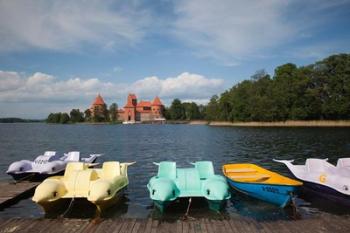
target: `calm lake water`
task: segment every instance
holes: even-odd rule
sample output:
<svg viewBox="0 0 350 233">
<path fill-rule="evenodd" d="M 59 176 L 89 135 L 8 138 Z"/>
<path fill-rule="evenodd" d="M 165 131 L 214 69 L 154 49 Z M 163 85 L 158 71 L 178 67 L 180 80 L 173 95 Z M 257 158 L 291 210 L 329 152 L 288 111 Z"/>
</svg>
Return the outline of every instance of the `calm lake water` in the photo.
<svg viewBox="0 0 350 233">
<path fill-rule="evenodd" d="M 338 157 L 350 157 L 350 128 L 256 128 L 214 127 L 199 125 L 59 125 L 37 124 L 0 124 L 0 180 L 10 180 L 5 171 L 11 162 L 22 159 L 32 159 L 47 150 L 55 150 L 60 153 L 77 150 L 81 151 L 83 155 L 93 153 L 104 153 L 103 160 L 118 160 L 122 162 L 138 161 L 129 168 L 129 175 L 130 183 L 123 201 L 109 210 L 103 217 L 173 218 L 180 218 L 186 212 L 187 200 L 182 200 L 171 206 L 166 213 L 162 215 L 154 209 L 147 190 L 146 185 L 151 176 L 156 175 L 157 167 L 152 163 L 166 160 L 172 160 L 177 162 L 178 166 L 184 166 L 189 167 L 190 162 L 201 160 L 210 160 L 214 162 L 216 172 L 221 174 L 221 166 L 226 163 L 241 162 L 255 163 L 289 176 L 288 170 L 280 164 L 273 162 L 272 158 L 287 159 L 295 159 L 296 163 L 303 163 L 307 157 L 328 158 L 334 163 Z M 292 208 L 281 209 L 275 206 L 245 196 L 232 191 L 232 198 L 221 213 L 209 211 L 204 200 L 198 199 L 193 202 L 190 211 L 191 217 L 207 217 L 214 218 L 248 216 L 259 220 L 290 219 L 295 216 Z M 306 218 L 325 211 L 334 214 L 350 214 L 350 211 L 318 199 L 300 196 L 296 200 L 298 205 L 297 212 L 299 218 Z M 0 211 L 0 217 L 29 217 L 40 218 L 45 216 L 42 210 L 28 198 L 13 206 Z M 90 218 L 94 217 L 95 211 L 92 207 L 88 208 L 80 203 L 76 203 L 64 217 Z M 57 217 L 60 213 L 56 213 L 45 217 Z"/>
</svg>

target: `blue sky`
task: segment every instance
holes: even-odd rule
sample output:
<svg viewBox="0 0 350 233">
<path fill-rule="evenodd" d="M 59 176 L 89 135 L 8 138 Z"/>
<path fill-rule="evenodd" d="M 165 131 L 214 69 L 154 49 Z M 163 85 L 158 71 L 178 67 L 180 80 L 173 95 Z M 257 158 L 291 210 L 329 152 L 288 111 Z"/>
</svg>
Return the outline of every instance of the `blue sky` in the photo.
<svg viewBox="0 0 350 233">
<path fill-rule="evenodd" d="M 218 94 L 239 82 L 250 77 L 257 70 L 264 69 L 271 74 L 276 66 L 289 62 L 299 65 L 309 64 L 335 53 L 348 53 L 350 49 L 350 0 L 337 0 L 333 1 L 319 0 L 252 0 L 248 1 L 226 0 L 216 1 L 184 0 L 172 1 L 168 0 L 148 1 L 131 0 L 127 1 L 119 0 L 68 0 L 64 1 L 42 0 L 0 0 L 0 109 L 0 117 L 17 116 L 31 118 L 44 118 L 49 112 L 68 111 L 73 108 L 87 109 L 97 93 L 101 93 L 109 104 L 113 102 L 123 105 L 128 92 L 133 92 L 143 99 L 151 99 L 157 94 L 168 105 L 173 98 L 204 103 L 214 94 Z"/>
</svg>

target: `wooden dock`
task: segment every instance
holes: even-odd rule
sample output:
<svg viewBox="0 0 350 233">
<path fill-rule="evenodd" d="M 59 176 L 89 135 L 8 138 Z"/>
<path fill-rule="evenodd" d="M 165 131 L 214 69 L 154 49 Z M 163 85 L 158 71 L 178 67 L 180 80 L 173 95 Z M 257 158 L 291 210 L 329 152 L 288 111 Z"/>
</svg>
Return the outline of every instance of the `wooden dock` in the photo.
<svg viewBox="0 0 350 233">
<path fill-rule="evenodd" d="M 0 182 L 0 209 L 7 207 L 17 202 L 22 199 L 27 198 L 33 195 L 35 189 L 39 182 L 24 182 L 14 183 L 4 182 Z"/>
<path fill-rule="evenodd" d="M 290 220 L 268 221 L 259 222 L 248 218 L 239 218 L 218 220 L 208 219 L 197 219 L 189 221 L 176 220 L 172 221 L 149 219 L 126 219 L 122 218 L 97 221 L 78 219 L 66 219 L 62 218 L 56 219 L 0 219 L 0 233 L 26 232 L 30 233 L 53 232 L 75 232 L 80 233 L 84 232 L 93 233 L 113 233 L 197 233 L 201 232 L 206 233 L 240 233 L 244 232 L 255 233 L 268 233 L 272 232 L 281 233 L 299 233 L 304 232 L 323 233 L 327 232 L 334 233 L 348 233 L 350 229 L 350 216 L 344 217 L 327 214 L 323 214 L 317 217 L 303 220 Z"/>
</svg>

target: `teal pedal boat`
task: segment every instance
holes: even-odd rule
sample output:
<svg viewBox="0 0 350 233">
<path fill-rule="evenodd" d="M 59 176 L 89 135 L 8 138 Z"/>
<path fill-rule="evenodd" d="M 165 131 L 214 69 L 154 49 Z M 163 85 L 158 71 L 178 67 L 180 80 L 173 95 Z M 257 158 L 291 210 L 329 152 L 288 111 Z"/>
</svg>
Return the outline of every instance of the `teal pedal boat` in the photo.
<svg viewBox="0 0 350 233">
<path fill-rule="evenodd" d="M 176 168 L 176 162 L 164 161 L 159 163 L 153 163 L 158 166 L 158 171 L 157 175 L 151 178 L 147 186 L 150 193 L 150 197 L 154 202 L 155 206 L 162 212 L 173 201 L 179 198 L 202 197 L 206 198 L 208 200 L 209 208 L 216 211 L 220 210 L 224 205 L 225 201 L 230 198 L 229 188 L 225 178 L 220 175 L 215 175 L 213 165 L 211 161 L 200 161 L 193 163 L 194 167 L 190 168 Z"/>
</svg>

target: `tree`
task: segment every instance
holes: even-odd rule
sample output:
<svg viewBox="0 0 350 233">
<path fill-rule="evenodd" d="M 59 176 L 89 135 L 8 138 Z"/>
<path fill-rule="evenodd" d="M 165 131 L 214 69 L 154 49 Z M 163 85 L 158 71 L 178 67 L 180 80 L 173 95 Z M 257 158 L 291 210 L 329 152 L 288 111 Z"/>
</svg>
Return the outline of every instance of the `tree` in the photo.
<svg viewBox="0 0 350 233">
<path fill-rule="evenodd" d="M 59 113 L 50 113 L 48 117 L 47 118 L 46 122 L 49 123 L 60 123 L 61 115 L 60 111 Z"/>
<path fill-rule="evenodd" d="M 68 114 L 66 113 L 62 113 L 60 118 L 60 122 L 59 123 L 63 124 L 67 124 L 70 120 L 70 118 Z"/>
<path fill-rule="evenodd" d="M 174 99 L 169 109 L 170 116 L 172 120 L 181 120 L 185 119 L 185 111 L 183 106 L 180 100 L 178 99 Z"/>
<path fill-rule="evenodd" d="M 83 122 L 84 120 L 83 113 L 79 111 L 81 110 L 77 109 L 72 109 L 70 113 L 70 118 L 71 122 L 75 123 L 78 122 Z"/>
<path fill-rule="evenodd" d="M 218 101 L 219 97 L 216 95 L 214 95 L 210 100 L 210 101 L 205 109 L 206 120 L 212 121 L 214 120 L 218 120 L 219 112 L 219 108 Z"/>
<path fill-rule="evenodd" d="M 163 114 L 164 118 L 168 120 L 171 119 L 170 110 L 168 107 L 164 107 L 163 112 Z"/>
<path fill-rule="evenodd" d="M 91 113 L 90 109 L 86 109 L 84 112 L 84 120 L 87 121 L 91 121 Z"/>
<path fill-rule="evenodd" d="M 104 104 L 103 110 L 103 114 L 102 117 L 101 115 L 102 119 L 101 121 L 105 121 L 106 122 L 110 120 L 109 113 L 110 115 L 108 108 L 107 110 L 107 106 L 108 105 Z"/>
<path fill-rule="evenodd" d="M 112 103 L 110 106 L 109 110 L 110 118 L 111 121 L 114 122 L 118 120 L 118 105 L 116 103 Z"/>
<path fill-rule="evenodd" d="M 185 112 L 185 119 L 188 120 L 196 120 L 201 118 L 200 115 L 199 109 L 197 104 L 193 102 L 189 103 L 184 103 L 182 104 Z"/>
<path fill-rule="evenodd" d="M 272 79 L 264 70 L 259 70 L 248 80 L 242 81 L 223 93 L 218 98 L 215 94 L 205 108 L 205 119 L 210 120 L 251 121 L 268 121 L 301 120 L 335 119 L 350 119 L 350 54 L 341 54 L 331 56 L 323 60 L 307 66 L 299 67 L 291 63 L 284 64 L 276 68 Z"/>
</svg>

